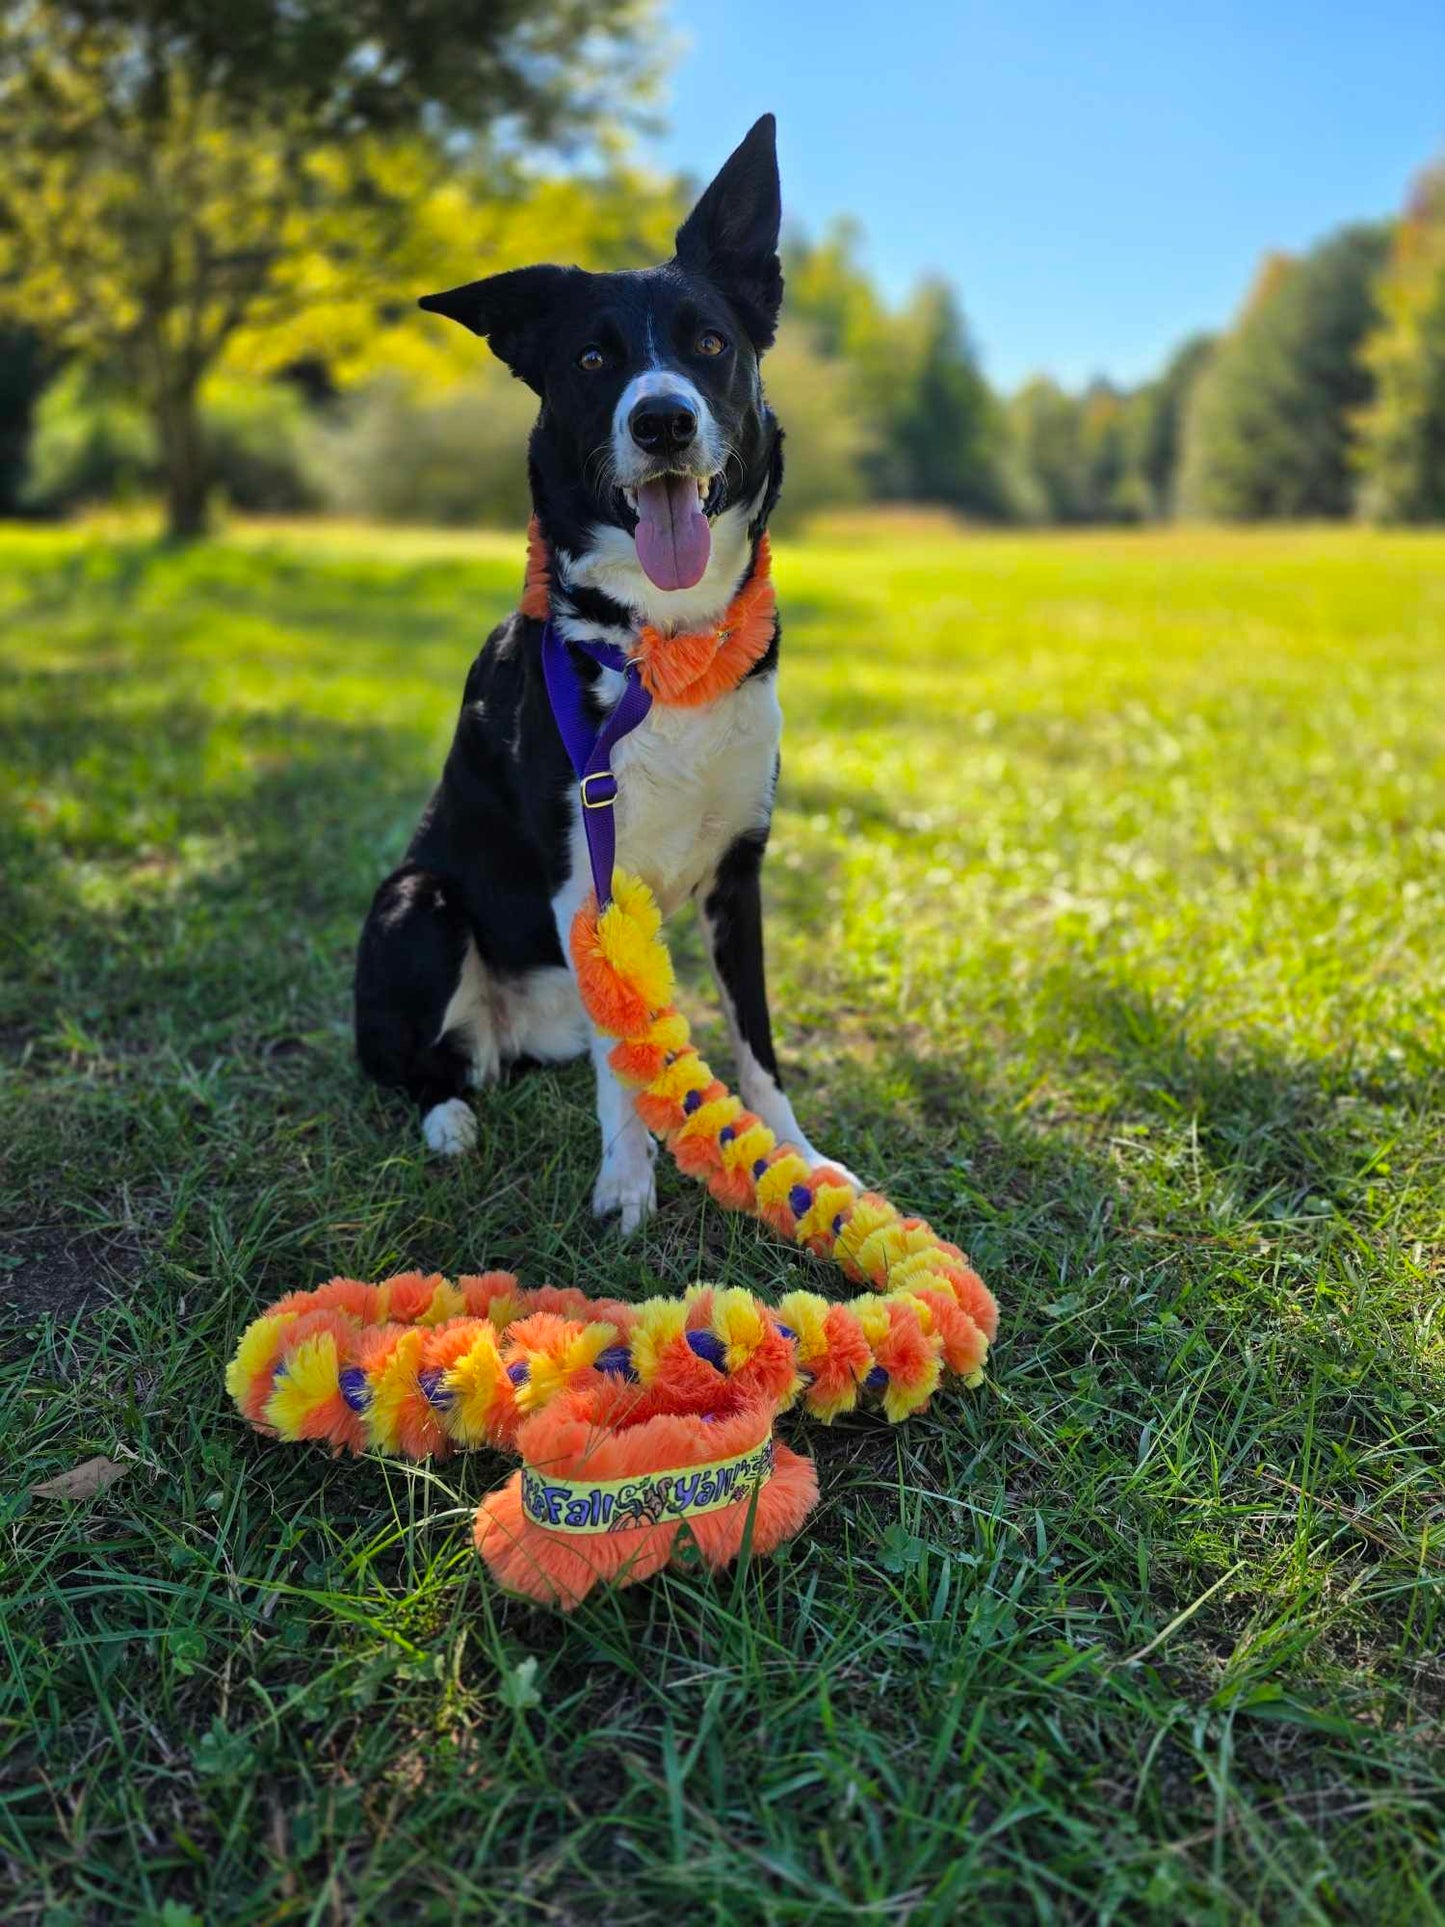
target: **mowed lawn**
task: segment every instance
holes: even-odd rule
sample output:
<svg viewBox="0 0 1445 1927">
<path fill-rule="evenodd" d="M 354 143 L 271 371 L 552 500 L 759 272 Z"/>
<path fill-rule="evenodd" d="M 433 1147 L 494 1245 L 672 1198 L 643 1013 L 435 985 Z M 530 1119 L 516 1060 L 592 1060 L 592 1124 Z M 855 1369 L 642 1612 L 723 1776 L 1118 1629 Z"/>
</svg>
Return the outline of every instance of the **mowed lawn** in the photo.
<svg viewBox="0 0 1445 1927">
<path fill-rule="evenodd" d="M 641 1295 L 703 1277 L 775 1291 L 826 1275 L 665 1172 L 659 1216 L 628 1246 L 588 1216 L 596 1150 L 586 1067 L 535 1074 L 482 1095 L 480 1153 L 444 1168 L 423 1159 L 412 1117 L 358 1079 L 348 1035 L 352 945 L 372 887 L 399 855 L 445 748 L 466 664 L 521 582 L 520 540 L 248 530 L 181 555 L 113 535 L 13 531 L 0 537 L 5 786 L 0 1447 L 0 1913 L 17 1922 L 448 1921 L 1436 1920 L 1445 1918 L 1445 1035 L 1445 537 L 1332 532 L 967 537 L 865 524 L 780 550 L 787 738 L 768 886 L 771 968 L 785 1067 L 813 1137 L 973 1253 L 1004 1311 L 987 1383 L 893 1430 L 876 1416 L 782 1431 L 817 1454 L 823 1497 L 812 1527 L 779 1557 L 717 1580 L 674 1575 L 560 1618 L 500 1597 L 470 1551 L 470 1509 L 510 1468 L 486 1453 L 419 1468 L 268 1444 L 241 1426 L 220 1385 L 238 1331 L 270 1298 L 333 1274 L 512 1266 L 526 1278 Z M 30 1486 L 99 1453 L 129 1470 L 90 1501 L 30 1496 Z M 676 939 L 705 1049 L 728 1062 L 693 931 Z"/>
</svg>

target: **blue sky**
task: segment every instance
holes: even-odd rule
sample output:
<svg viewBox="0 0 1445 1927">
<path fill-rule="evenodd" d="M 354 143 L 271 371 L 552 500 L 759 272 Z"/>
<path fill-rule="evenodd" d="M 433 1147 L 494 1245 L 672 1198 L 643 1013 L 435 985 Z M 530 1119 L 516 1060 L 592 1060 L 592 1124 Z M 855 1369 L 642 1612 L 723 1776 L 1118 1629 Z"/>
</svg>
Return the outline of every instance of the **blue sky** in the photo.
<svg viewBox="0 0 1445 1927">
<path fill-rule="evenodd" d="M 668 12 L 680 50 L 667 92 L 668 133 L 649 147 L 662 163 L 707 174 L 761 110 L 778 112 L 786 213 L 815 231 L 841 211 L 859 215 L 867 231 L 867 262 L 893 297 L 925 270 L 943 270 L 959 288 L 990 378 L 1007 388 L 1040 369 L 1076 385 L 1098 371 L 1129 382 L 1150 373 L 1184 334 L 1228 321 L 1267 248 L 1298 249 L 1338 222 L 1392 212 L 1416 169 L 1445 146 L 1445 0 L 1312 0 L 1158 0 L 1153 6 L 1110 0 L 1021 0 L 949 6 L 914 0 L 671 0 Z"/>
</svg>

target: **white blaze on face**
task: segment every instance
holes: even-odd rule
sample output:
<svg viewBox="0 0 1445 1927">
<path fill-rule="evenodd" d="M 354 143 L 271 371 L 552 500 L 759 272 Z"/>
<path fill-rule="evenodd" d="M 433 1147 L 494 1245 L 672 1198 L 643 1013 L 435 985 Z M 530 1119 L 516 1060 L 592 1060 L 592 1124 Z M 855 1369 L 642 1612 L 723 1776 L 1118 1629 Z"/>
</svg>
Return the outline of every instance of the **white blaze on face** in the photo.
<svg viewBox="0 0 1445 1927">
<path fill-rule="evenodd" d="M 711 549 L 711 534 L 703 506 L 712 477 L 721 462 L 717 426 L 708 405 L 692 381 L 678 372 L 658 367 L 633 378 L 624 389 L 614 413 L 612 435 L 613 473 L 639 518 L 634 540 L 637 559 L 648 579 L 658 588 L 670 592 L 693 588 L 705 574 Z M 674 456 L 671 470 L 657 473 L 657 458 L 638 446 L 630 428 L 636 408 L 655 398 L 661 405 L 690 409 L 697 423 L 695 437 Z"/>
<path fill-rule="evenodd" d="M 700 478 L 710 478 L 722 464 L 721 438 L 709 405 L 692 381 L 681 373 L 658 365 L 632 378 L 625 387 L 614 410 L 612 429 L 613 470 L 619 486 L 630 490 L 655 467 L 655 462 L 632 439 L 629 423 L 632 415 L 642 401 L 663 396 L 675 396 L 695 413 L 698 424 L 696 440 L 686 455 L 686 467 Z"/>
</svg>

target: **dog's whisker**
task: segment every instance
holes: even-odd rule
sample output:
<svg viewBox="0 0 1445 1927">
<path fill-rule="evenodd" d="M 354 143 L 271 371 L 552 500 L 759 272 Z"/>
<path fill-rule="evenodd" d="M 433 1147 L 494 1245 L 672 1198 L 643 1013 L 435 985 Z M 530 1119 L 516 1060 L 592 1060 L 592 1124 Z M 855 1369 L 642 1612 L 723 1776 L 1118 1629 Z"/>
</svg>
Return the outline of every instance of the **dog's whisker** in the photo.
<svg viewBox="0 0 1445 1927">
<path fill-rule="evenodd" d="M 725 446 L 723 463 L 720 472 L 723 479 L 724 493 L 729 496 L 735 493 L 740 495 L 746 491 L 747 474 L 746 467 L 740 452 L 735 445 L 728 442 Z M 729 487 L 729 470 L 736 466 L 737 486 L 735 491 Z"/>
<path fill-rule="evenodd" d="M 619 486 L 614 453 L 609 443 L 602 443 L 585 460 L 583 469 L 584 483 L 598 496 Z"/>
</svg>

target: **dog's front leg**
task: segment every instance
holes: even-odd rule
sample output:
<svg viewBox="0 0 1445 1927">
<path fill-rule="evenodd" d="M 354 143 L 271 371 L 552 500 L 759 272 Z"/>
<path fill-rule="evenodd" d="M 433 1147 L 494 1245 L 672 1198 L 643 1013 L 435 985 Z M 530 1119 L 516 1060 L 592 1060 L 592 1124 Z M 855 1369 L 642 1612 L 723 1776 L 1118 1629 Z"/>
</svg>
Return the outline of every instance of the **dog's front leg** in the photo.
<svg viewBox="0 0 1445 1927">
<path fill-rule="evenodd" d="M 601 1160 L 592 1200 L 594 1213 L 601 1218 L 617 1212 L 622 1236 L 630 1235 L 656 1209 L 655 1144 L 607 1059 L 613 1042 L 588 1023 L 589 1044 L 596 1080 L 596 1107 L 601 1143 Z M 563 951 L 571 967 L 570 935 L 573 918 L 591 886 L 584 851 L 568 883 L 552 902 Z"/>
<path fill-rule="evenodd" d="M 632 1101 L 606 1060 L 614 1041 L 593 1031 L 591 1049 L 596 1076 L 597 1112 L 602 1144 L 602 1158 L 593 1194 L 593 1211 L 599 1218 L 618 1213 L 620 1234 L 628 1236 L 656 1209 L 655 1142 L 633 1107 Z"/>
<path fill-rule="evenodd" d="M 793 1144 L 812 1166 L 828 1163 L 852 1178 L 846 1167 L 818 1153 L 802 1130 L 781 1084 L 772 1039 L 765 978 L 760 873 L 768 833 L 764 829 L 741 836 L 726 850 L 712 877 L 699 892 L 700 921 L 720 992 L 737 1066 L 739 1093 L 745 1105 L 782 1141 Z"/>
</svg>

